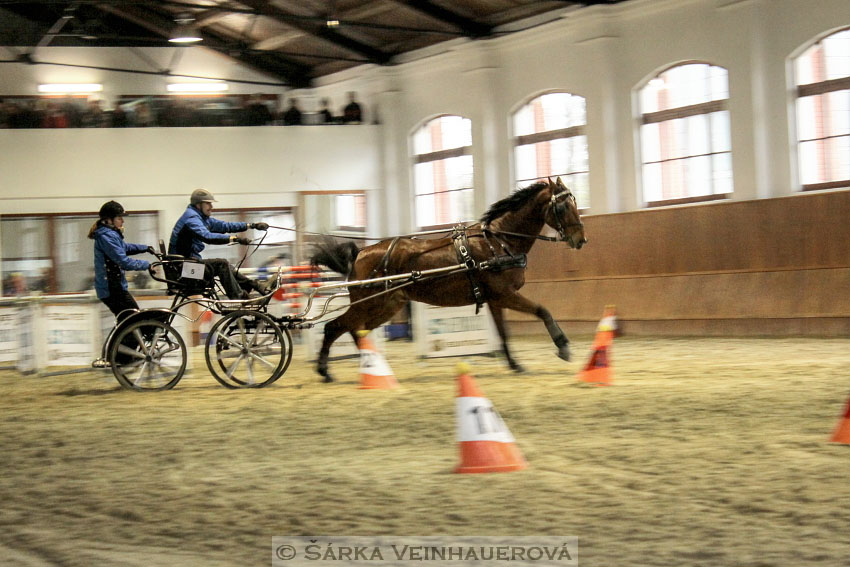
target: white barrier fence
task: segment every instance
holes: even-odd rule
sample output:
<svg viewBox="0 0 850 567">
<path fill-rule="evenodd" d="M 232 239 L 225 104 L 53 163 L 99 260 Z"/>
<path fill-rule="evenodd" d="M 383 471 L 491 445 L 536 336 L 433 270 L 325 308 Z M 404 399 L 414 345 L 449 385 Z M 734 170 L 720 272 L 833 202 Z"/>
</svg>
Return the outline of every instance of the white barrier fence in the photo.
<svg viewBox="0 0 850 567">
<path fill-rule="evenodd" d="M 439 307 L 418 303 L 413 303 L 413 328 L 419 356 L 429 358 L 477 355 L 492 353 L 500 348 L 498 334 L 485 304 L 476 315 L 474 305 L 457 307 Z"/>
<path fill-rule="evenodd" d="M 94 294 L 32 296 L 0 299 L 0 368 L 17 370 L 24 374 L 37 373 L 42 374 L 81 371 L 90 369 L 92 361 L 100 356 L 102 344 L 114 324 L 114 317 Z M 169 307 L 171 300 L 168 296 L 137 297 L 140 308 Z M 181 317 L 176 317 L 172 324 L 184 338 L 189 331 L 190 323 Z"/>
<path fill-rule="evenodd" d="M 89 370 L 92 361 L 100 356 L 103 342 L 114 324 L 114 317 L 93 293 L 12 298 L 0 298 L 0 369 L 15 369 L 22 373 L 48 374 Z M 474 306 L 443 308 L 414 303 L 412 322 L 419 356 L 426 358 L 486 354 L 499 350 L 498 336 L 485 306 L 479 314 L 474 314 Z M 300 337 L 307 360 L 314 360 L 321 346 L 325 322 L 340 315 L 342 311 L 337 311 L 318 322 L 315 327 L 304 330 Z M 175 317 L 172 324 L 188 345 L 192 344 L 192 331 L 199 331 L 201 339 L 218 318 L 210 313 L 196 323 L 179 316 Z M 358 349 L 348 333 L 335 342 L 330 353 L 331 358 L 358 356 Z M 171 296 L 136 297 L 140 308 L 168 308 L 171 304 Z M 268 308 L 271 315 L 279 317 L 291 311 L 293 307 L 281 301 L 272 301 Z M 380 329 L 371 336 L 380 349 L 385 338 L 384 329 Z M 325 298 L 318 295 L 308 315 L 313 315 L 324 303 Z M 347 305 L 347 296 L 333 299 L 332 308 Z M 187 311 L 184 315 L 195 318 L 201 314 Z"/>
</svg>

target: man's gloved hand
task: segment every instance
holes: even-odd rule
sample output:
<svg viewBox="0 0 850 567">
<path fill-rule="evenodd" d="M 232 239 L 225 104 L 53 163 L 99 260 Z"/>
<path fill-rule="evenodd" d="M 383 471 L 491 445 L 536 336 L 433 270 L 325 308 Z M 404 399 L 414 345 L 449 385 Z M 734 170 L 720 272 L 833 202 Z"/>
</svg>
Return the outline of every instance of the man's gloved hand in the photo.
<svg viewBox="0 0 850 567">
<path fill-rule="evenodd" d="M 248 238 L 242 237 L 237 237 L 233 239 L 233 242 L 243 245 L 247 245 L 250 244 L 250 240 Z"/>
<path fill-rule="evenodd" d="M 260 222 L 256 223 L 251 223 L 248 228 L 251 228 L 256 229 L 262 231 L 267 231 L 269 227 L 268 223 L 263 222 Z"/>
<path fill-rule="evenodd" d="M 156 251 L 153 246 L 148 246 L 146 252 L 152 255 L 156 255 Z"/>
</svg>

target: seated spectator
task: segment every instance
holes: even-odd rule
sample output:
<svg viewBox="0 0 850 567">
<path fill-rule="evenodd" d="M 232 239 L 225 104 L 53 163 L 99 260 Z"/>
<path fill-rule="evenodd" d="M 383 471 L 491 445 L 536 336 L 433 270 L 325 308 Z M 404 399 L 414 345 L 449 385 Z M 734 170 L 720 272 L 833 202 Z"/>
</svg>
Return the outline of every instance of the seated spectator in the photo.
<svg viewBox="0 0 850 567">
<path fill-rule="evenodd" d="M 342 122 L 345 124 L 358 124 L 362 123 L 362 110 L 360 104 L 356 102 L 356 93 L 353 91 L 348 92 L 349 102 L 344 108 L 343 111 Z"/>
<path fill-rule="evenodd" d="M 289 101 L 289 106 L 282 116 L 283 125 L 302 125 L 302 114 L 298 106 L 298 102 L 296 98 L 291 98 Z"/>
</svg>

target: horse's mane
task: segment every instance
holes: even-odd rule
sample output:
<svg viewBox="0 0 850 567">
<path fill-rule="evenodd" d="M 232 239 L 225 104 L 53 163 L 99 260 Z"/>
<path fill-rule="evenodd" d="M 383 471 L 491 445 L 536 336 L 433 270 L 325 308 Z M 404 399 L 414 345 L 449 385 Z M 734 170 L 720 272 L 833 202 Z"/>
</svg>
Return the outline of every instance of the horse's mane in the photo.
<svg viewBox="0 0 850 567">
<path fill-rule="evenodd" d="M 515 211 L 521 208 L 531 198 L 544 188 L 548 186 L 547 182 L 538 182 L 518 190 L 507 197 L 493 203 L 480 219 L 485 225 L 509 212 Z"/>
</svg>

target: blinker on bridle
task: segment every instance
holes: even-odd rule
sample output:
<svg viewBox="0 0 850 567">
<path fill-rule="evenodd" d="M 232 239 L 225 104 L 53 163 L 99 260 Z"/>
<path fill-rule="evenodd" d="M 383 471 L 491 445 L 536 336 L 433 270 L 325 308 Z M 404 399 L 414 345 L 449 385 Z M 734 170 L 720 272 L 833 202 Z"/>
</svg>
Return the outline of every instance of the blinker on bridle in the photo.
<svg viewBox="0 0 850 567">
<path fill-rule="evenodd" d="M 574 248 L 577 246 L 573 239 L 572 235 L 567 236 L 567 229 L 575 227 L 579 227 L 583 228 L 583 222 L 571 223 L 564 223 L 561 218 L 566 216 L 566 204 L 560 199 L 569 200 L 576 204 L 575 196 L 567 189 L 562 191 L 557 193 L 553 192 L 550 199 L 550 209 L 552 210 L 556 225 L 555 227 L 560 237 L 560 241 L 567 242 Z"/>
</svg>

